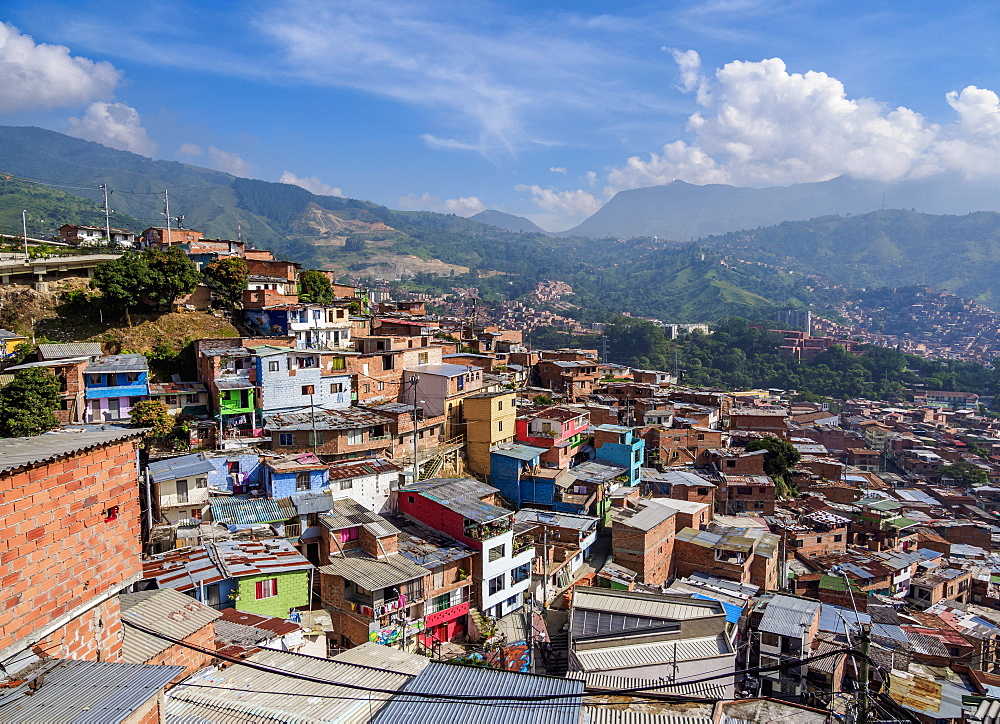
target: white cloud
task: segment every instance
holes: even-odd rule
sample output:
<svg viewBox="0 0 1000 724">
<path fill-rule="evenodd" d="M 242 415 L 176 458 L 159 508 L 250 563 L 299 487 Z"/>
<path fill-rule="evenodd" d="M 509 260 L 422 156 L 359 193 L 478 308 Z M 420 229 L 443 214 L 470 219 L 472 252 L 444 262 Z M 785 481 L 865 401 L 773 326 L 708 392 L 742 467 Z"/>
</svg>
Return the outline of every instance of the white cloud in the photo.
<svg viewBox="0 0 1000 724">
<path fill-rule="evenodd" d="M 323 195 L 341 197 L 345 197 L 341 188 L 332 186 L 323 182 L 317 177 L 298 177 L 294 174 L 286 170 L 282 174 L 279 180 L 281 183 L 292 184 L 298 186 L 318 195 Z"/>
<path fill-rule="evenodd" d="M 890 108 L 869 98 L 850 98 L 841 82 L 823 72 L 790 73 L 782 59 L 774 58 L 756 62 L 733 61 L 717 71 L 711 82 L 701 74 L 699 58 L 693 51 L 672 51 L 680 69 L 682 90 L 696 93 L 705 109 L 688 117 L 689 140 L 673 140 L 646 157 L 632 157 L 608 173 L 606 192 L 665 183 L 678 179 L 694 183 L 728 183 L 736 185 L 774 185 L 825 180 L 840 175 L 887 181 L 953 170 L 968 175 L 1000 175 L 1000 166 L 994 161 L 1000 154 L 1000 98 L 994 91 L 970 86 L 945 98 L 958 117 L 954 123 L 934 124 L 907 107 Z"/>
<path fill-rule="evenodd" d="M 218 170 L 239 177 L 250 177 L 255 169 L 254 165 L 246 161 L 238 155 L 234 153 L 225 151 L 214 146 L 209 146 L 208 152 L 214 166 Z"/>
<path fill-rule="evenodd" d="M 0 113 L 25 110 L 75 106 L 98 99 L 110 98 L 123 73 L 107 62 L 97 62 L 84 58 L 71 56 L 68 48 L 60 45 L 38 44 L 29 36 L 23 34 L 13 25 L 0 22 Z"/>
<path fill-rule="evenodd" d="M 593 187 L 597 184 L 599 178 L 597 173 L 593 171 L 588 171 L 585 176 L 586 180 L 589 185 Z"/>
<path fill-rule="evenodd" d="M 593 195 L 583 190 L 560 191 L 535 185 L 519 185 L 514 188 L 519 191 L 529 191 L 536 206 L 544 211 L 571 219 L 580 219 L 591 215 L 602 206 L 602 202 Z"/>
<path fill-rule="evenodd" d="M 183 143 L 178 149 L 178 153 L 183 155 L 194 156 L 200 155 L 203 153 L 203 149 L 198 144 L 190 143 Z"/>
<path fill-rule="evenodd" d="M 156 149 L 156 145 L 148 136 L 141 124 L 140 114 L 133 108 L 121 103 L 94 102 L 87 109 L 82 117 L 71 117 L 68 122 L 67 134 L 73 136 L 100 143 L 110 147 L 133 152 L 145 156 L 152 156 Z"/>
<path fill-rule="evenodd" d="M 440 197 L 433 196 L 428 193 L 420 195 L 411 194 L 399 198 L 397 202 L 401 209 L 414 210 L 426 210 L 444 213 L 452 213 L 459 216 L 468 217 L 485 210 L 485 204 L 478 198 L 474 196 L 442 200 Z"/>
<path fill-rule="evenodd" d="M 554 166 L 549 168 L 550 172 L 556 173 L 564 175 L 567 174 L 567 169 L 564 167 L 556 167 Z"/>
</svg>

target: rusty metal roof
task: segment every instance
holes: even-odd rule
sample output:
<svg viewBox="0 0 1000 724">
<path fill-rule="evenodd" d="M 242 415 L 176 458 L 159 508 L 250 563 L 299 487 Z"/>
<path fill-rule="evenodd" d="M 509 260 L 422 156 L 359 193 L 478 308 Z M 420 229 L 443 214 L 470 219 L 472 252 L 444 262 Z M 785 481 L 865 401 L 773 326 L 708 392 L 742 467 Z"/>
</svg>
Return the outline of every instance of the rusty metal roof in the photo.
<svg viewBox="0 0 1000 724">
<path fill-rule="evenodd" d="M 383 473 L 388 473 L 400 470 L 398 466 L 386 460 L 375 458 L 360 460 L 352 460 L 329 464 L 329 477 L 330 481 Z"/>
<path fill-rule="evenodd" d="M 280 413 L 273 413 L 267 416 L 266 428 L 270 430 L 290 431 L 301 430 L 312 430 L 314 425 L 316 430 L 343 430 L 385 425 L 391 421 L 389 417 L 371 411 L 358 408 L 349 408 L 342 410 L 318 410 L 302 412 Z"/>
</svg>

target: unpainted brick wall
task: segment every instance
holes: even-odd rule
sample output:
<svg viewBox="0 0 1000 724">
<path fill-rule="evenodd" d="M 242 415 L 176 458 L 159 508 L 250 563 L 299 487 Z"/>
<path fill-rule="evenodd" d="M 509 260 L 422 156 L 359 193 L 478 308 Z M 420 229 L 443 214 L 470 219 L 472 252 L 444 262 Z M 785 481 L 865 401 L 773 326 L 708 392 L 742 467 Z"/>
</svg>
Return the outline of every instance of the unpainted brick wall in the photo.
<svg viewBox="0 0 1000 724">
<path fill-rule="evenodd" d="M 141 573 L 139 526 L 138 478 L 135 440 L 110 444 L 51 463 L 40 464 L 0 476 L 0 539 L 5 549 L 0 554 L 0 651 L 11 646 L 66 614 L 85 608 L 88 604 L 121 587 L 124 581 Z M 117 506 L 116 519 L 106 521 L 105 511 Z M 81 621 L 76 627 L 91 625 Z"/>
</svg>

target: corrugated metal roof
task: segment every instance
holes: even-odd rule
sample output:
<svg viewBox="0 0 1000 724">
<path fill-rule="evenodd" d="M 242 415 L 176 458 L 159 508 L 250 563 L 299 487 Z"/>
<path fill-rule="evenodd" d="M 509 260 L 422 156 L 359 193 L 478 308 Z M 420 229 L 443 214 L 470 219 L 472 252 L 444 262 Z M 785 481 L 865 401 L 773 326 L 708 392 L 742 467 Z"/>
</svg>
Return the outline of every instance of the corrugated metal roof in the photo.
<svg viewBox="0 0 1000 724">
<path fill-rule="evenodd" d="M 535 524 L 577 530 L 582 532 L 589 531 L 597 527 L 599 519 L 593 516 L 581 515 L 544 510 L 526 508 L 515 512 L 515 522 L 520 523 Z"/>
<path fill-rule="evenodd" d="M 84 370 L 88 373 L 144 372 L 148 370 L 148 362 L 145 356 L 141 354 L 124 354 L 122 355 L 111 355 L 98 358 L 92 361 Z"/>
<path fill-rule="evenodd" d="M 267 498 L 211 498 L 210 503 L 213 521 L 225 525 L 253 525 L 285 520 L 290 517 L 284 511 L 280 510 L 275 500 Z"/>
<path fill-rule="evenodd" d="M 55 344 L 45 343 L 38 346 L 39 357 L 43 360 L 49 360 L 62 359 L 74 357 L 94 357 L 103 355 L 102 345 L 99 343 L 77 343 Z"/>
<path fill-rule="evenodd" d="M 662 714 L 626 709 L 615 709 L 608 706 L 585 706 L 581 708 L 580 724 L 712 724 L 712 717 L 688 717 L 676 715 Z"/>
<path fill-rule="evenodd" d="M 289 541 L 279 538 L 271 538 L 257 541 L 233 540 L 208 543 L 206 547 L 215 555 L 222 571 L 232 578 L 263 575 L 294 571 L 303 571 L 313 568 L 312 564 L 295 549 Z"/>
<path fill-rule="evenodd" d="M 231 378 L 217 379 L 214 382 L 217 389 L 222 390 L 229 390 L 252 389 L 256 386 L 251 382 L 250 382 L 248 377 Z"/>
<path fill-rule="evenodd" d="M 568 672 L 567 677 L 582 678 L 587 688 L 612 690 L 617 691 L 628 688 L 645 687 L 652 689 L 659 693 L 682 695 L 702 696 L 708 698 L 727 698 L 728 694 L 726 685 L 723 680 L 707 681 L 695 683 L 681 683 L 669 684 L 660 679 L 646 679 L 616 676 L 612 674 L 596 672 Z"/>
<path fill-rule="evenodd" d="M 149 463 L 147 467 L 153 482 L 158 483 L 170 480 L 196 476 L 215 472 L 215 467 L 200 453 L 187 455 L 159 460 Z"/>
<path fill-rule="evenodd" d="M 770 599 L 758 626 L 759 631 L 766 632 L 788 637 L 799 638 L 803 637 L 803 630 L 813 622 L 820 608 L 820 602 L 812 601 L 785 596 L 779 594 Z"/>
<path fill-rule="evenodd" d="M 493 448 L 490 452 L 501 456 L 515 459 L 526 462 L 539 458 L 546 451 L 545 449 L 519 444 L 513 443 L 501 447 Z"/>
<path fill-rule="evenodd" d="M 627 468 L 609 463 L 599 463 L 592 461 L 588 461 L 571 468 L 569 472 L 578 480 L 588 482 L 601 483 L 628 472 Z"/>
<path fill-rule="evenodd" d="M 45 669 L 43 685 L 33 692 L 25 685 L 3 691 L 0 695 L 0 721 L 10 724 L 116 724 L 126 720 L 184 670 L 182 666 L 153 666 L 133 663 L 66 660 L 57 660 Z"/>
<path fill-rule="evenodd" d="M 415 492 L 477 523 L 483 523 L 507 516 L 512 515 L 511 511 L 480 500 L 487 495 L 498 492 L 496 488 L 469 478 L 453 479 L 437 478 L 418 482 L 400 488 L 401 493 Z"/>
<path fill-rule="evenodd" d="M 131 621 L 172 638 L 183 639 L 220 618 L 221 614 L 214 609 L 172 589 L 119 595 L 123 621 Z M 170 642 L 126 625 L 124 626 L 123 659 L 130 663 L 145 663 L 172 645 Z"/>
<path fill-rule="evenodd" d="M 965 689 L 943 679 L 937 679 L 912 673 L 892 670 L 889 675 L 889 694 L 891 698 L 904 707 L 934 719 L 959 719 L 963 718 L 962 696 L 970 693 Z"/>
<path fill-rule="evenodd" d="M 388 424 L 392 418 L 370 411 L 359 408 L 350 408 L 342 410 L 315 410 L 303 412 L 272 413 L 267 416 L 266 427 L 271 430 L 291 431 L 300 430 L 311 430 L 314 424 L 316 430 L 342 430 L 363 428 Z"/>
<path fill-rule="evenodd" d="M 147 429 L 127 428 L 112 428 L 85 431 L 73 430 L 60 430 L 32 437 L 0 439 L 0 473 L 39 463 L 50 461 L 90 449 L 132 438 L 141 437 Z"/>
<path fill-rule="evenodd" d="M 456 666 L 431 661 L 373 720 L 373 724 L 397 724 L 410 721 L 445 722 L 456 724 L 487 721 L 491 724 L 578 724 L 584 684 L 581 680 L 517 673 L 477 667 Z M 406 690 L 433 694 L 511 696 L 572 695 L 564 699 L 555 700 L 559 705 L 543 702 L 472 702 L 431 700 L 406 696 Z"/>
<path fill-rule="evenodd" d="M 431 661 L 425 656 L 406 652 L 371 642 L 367 642 L 359 646 L 346 650 L 330 659 L 334 661 L 381 669 L 385 669 L 398 673 L 414 676 L 420 673 Z"/>
<path fill-rule="evenodd" d="M 384 705 L 391 695 L 374 693 L 366 697 L 365 692 L 336 685 L 340 683 L 373 688 L 398 690 L 413 678 L 406 674 L 388 672 L 329 659 L 322 659 L 274 650 L 266 650 L 253 655 L 248 661 L 333 682 L 329 684 L 321 684 L 239 666 L 203 672 L 184 682 L 219 688 L 199 688 L 181 685 L 173 689 L 166 705 L 168 720 L 172 724 L 245 724 L 250 721 L 272 721 L 309 723 L 334 722 L 352 724 L 370 721 L 371 715 Z"/>
<path fill-rule="evenodd" d="M 590 587 L 579 587 L 574 590 L 573 609 L 583 609 L 670 620 L 686 620 L 721 615 L 725 613 L 721 603 L 717 601 L 695 600 L 683 595 L 656 594 L 640 593 Z"/>
<path fill-rule="evenodd" d="M 649 531 L 668 520 L 676 515 L 677 510 L 668 506 L 646 501 L 642 501 L 637 508 L 617 508 L 612 511 L 611 518 L 613 523 L 644 531 Z"/>
<path fill-rule="evenodd" d="M 358 549 L 350 549 L 338 555 L 331 555 L 328 564 L 319 568 L 322 573 L 340 576 L 355 583 L 368 591 L 375 591 L 409 581 L 421 578 L 429 573 L 428 569 L 415 563 L 406 556 L 398 553 L 377 559 Z"/>
<path fill-rule="evenodd" d="M 734 652 L 724 633 L 716 636 L 651 642 L 595 649 L 576 649 L 573 654 L 585 671 L 608 671 L 616 669 L 655 665 L 673 661 L 680 662 L 723 657 L 735 665 Z"/>
</svg>

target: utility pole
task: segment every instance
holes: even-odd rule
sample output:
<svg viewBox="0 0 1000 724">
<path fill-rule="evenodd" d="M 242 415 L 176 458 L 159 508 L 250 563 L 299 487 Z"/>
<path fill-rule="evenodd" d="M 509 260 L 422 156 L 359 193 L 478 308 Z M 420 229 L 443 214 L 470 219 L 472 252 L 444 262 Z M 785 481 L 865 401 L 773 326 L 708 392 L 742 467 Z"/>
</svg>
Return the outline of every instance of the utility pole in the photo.
<svg viewBox="0 0 1000 724">
<path fill-rule="evenodd" d="M 418 457 L 418 409 L 417 390 L 419 378 L 415 375 L 410 378 L 413 390 L 413 422 L 412 441 L 414 461 L 413 466 L 413 483 L 418 482 L 420 469 Z"/>
<path fill-rule="evenodd" d="M 170 220 L 171 222 L 169 203 L 169 195 L 168 190 L 164 190 L 165 208 L 164 215 L 166 219 L 167 245 L 169 247 L 171 243 L 171 233 Z"/>
<path fill-rule="evenodd" d="M 317 453 L 317 433 L 315 416 L 314 393 L 314 386 L 310 386 L 310 401 L 311 433 L 312 452 L 315 457 Z"/>
<path fill-rule="evenodd" d="M 110 219 L 109 196 L 111 192 L 109 192 L 107 184 L 99 184 L 99 189 L 103 192 L 104 204 L 104 208 L 106 219 L 106 232 L 108 245 L 111 246 L 112 240 L 110 229 Z"/>
<path fill-rule="evenodd" d="M 542 574 L 542 590 L 543 594 L 542 603 L 543 617 L 546 606 L 547 600 L 548 577 L 547 573 L 548 563 L 548 549 L 547 534 L 548 526 L 543 524 L 543 551 Z"/>
<path fill-rule="evenodd" d="M 28 249 L 27 233 L 26 226 L 26 210 L 22 210 L 23 239 L 25 260 L 27 263 L 30 259 Z"/>
<path fill-rule="evenodd" d="M 870 634 L 871 624 L 863 622 L 860 626 L 860 644 L 862 657 L 859 668 L 859 675 L 860 679 L 857 708 L 856 724 L 868 724 L 869 696 L 869 667 L 870 645 Z"/>
</svg>

